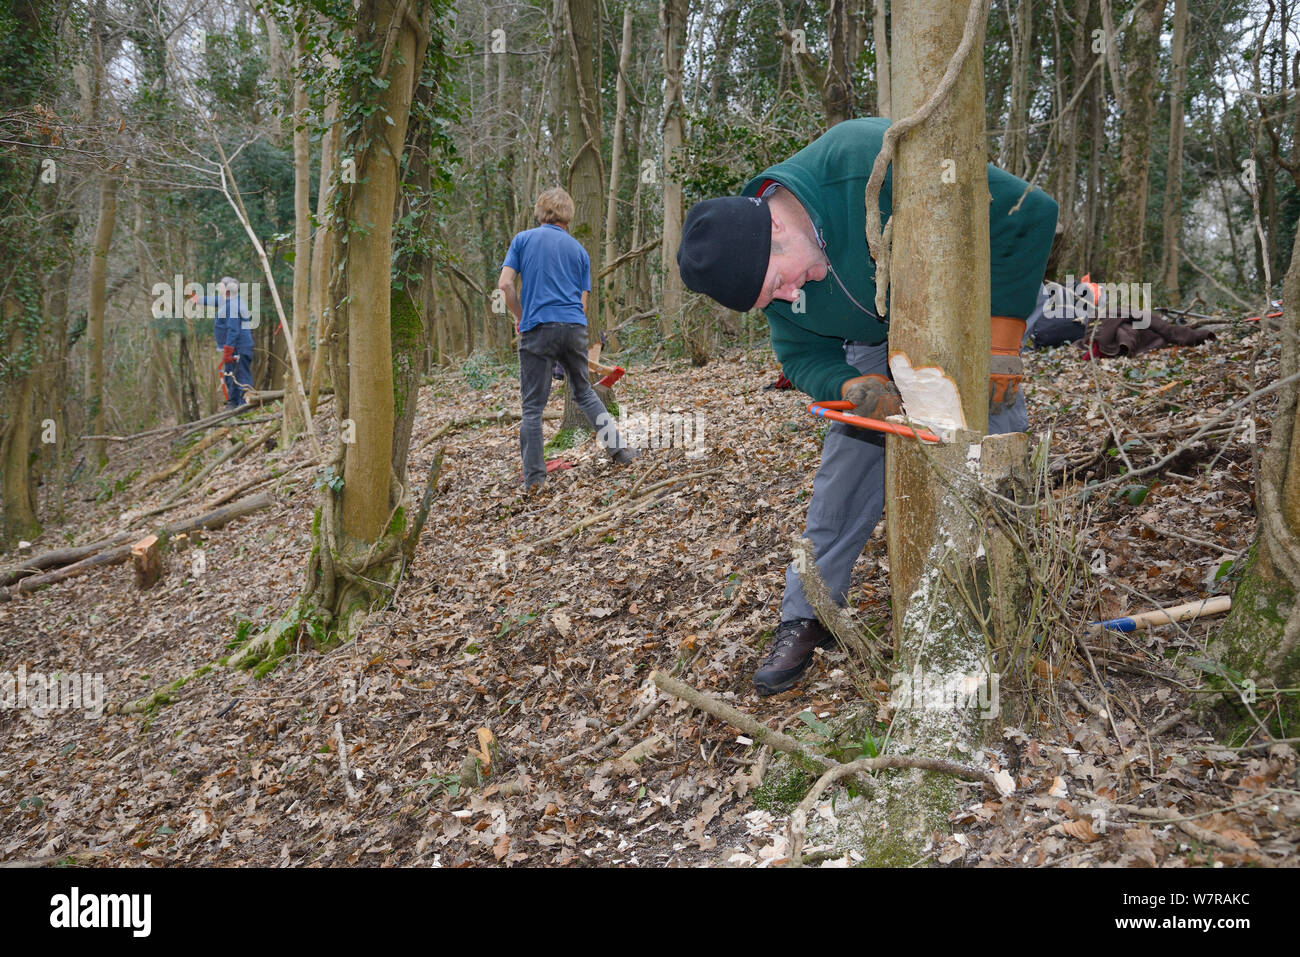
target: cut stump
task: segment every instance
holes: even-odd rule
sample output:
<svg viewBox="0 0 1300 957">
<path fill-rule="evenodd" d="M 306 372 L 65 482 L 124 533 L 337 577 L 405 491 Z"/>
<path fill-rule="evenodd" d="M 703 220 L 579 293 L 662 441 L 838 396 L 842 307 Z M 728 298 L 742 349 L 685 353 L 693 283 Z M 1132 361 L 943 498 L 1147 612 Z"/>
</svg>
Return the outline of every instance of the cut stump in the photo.
<svg viewBox="0 0 1300 957">
<path fill-rule="evenodd" d="M 158 535 L 152 534 L 132 544 L 131 556 L 135 577 L 136 587 L 143 590 L 151 587 L 161 578 L 163 570 L 161 552 L 158 546 Z"/>
</svg>

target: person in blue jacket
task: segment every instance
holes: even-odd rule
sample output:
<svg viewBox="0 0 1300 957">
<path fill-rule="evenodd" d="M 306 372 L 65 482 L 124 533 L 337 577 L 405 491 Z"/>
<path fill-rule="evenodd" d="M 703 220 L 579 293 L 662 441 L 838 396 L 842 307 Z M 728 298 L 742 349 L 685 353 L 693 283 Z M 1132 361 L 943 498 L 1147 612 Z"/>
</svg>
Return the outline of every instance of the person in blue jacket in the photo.
<svg viewBox="0 0 1300 957">
<path fill-rule="evenodd" d="M 216 287 L 217 296 L 202 297 L 192 294 L 190 300 L 206 307 L 215 305 L 214 336 L 217 346 L 221 351 L 221 375 L 228 394 L 227 407 L 234 408 L 245 404 L 245 390 L 252 387 L 251 368 L 253 349 L 251 314 L 239 295 L 239 282 L 228 275 Z"/>
</svg>

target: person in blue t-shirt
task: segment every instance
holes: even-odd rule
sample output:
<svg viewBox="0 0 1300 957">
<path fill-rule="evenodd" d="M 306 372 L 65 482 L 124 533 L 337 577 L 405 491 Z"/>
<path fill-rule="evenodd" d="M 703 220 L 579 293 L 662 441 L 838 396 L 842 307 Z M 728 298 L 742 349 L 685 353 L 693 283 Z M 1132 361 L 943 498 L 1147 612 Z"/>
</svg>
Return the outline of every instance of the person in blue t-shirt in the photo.
<svg viewBox="0 0 1300 957">
<path fill-rule="evenodd" d="M 249 325 L 250 313 L 240 298 L 238 280 L 228 276 L 223 278 L 216 288 L 216 297 L 200 297 L 191 293 L 190 300 L 205 307 L 215 305 L 214 336 L 218 348 L 222 350 L 221 377 L 227 388 L 228 396 L 227 407 L 232 408 L 245 404 L 244 392 L 251 387 L 251 365 L 253 354 L 253 341 Z"/>
<path fill-rule="evenodd" d="M 540 489 L 546 477 L 542 435 L 542 414 L 552 386 L 551 368 L 556 361 L 564 368 L 572 395 L 616 463 L 624 466 L 637 457 L 634 450 L 622 447 L 622 440 L 588 379 L 587 305 L 590 288 L 590 259 L 583 246 L 566 231 L 574 215 L 574 201 L 564 189 L 556 186 L 541 193 L 533 211 L 540 226 L 517 234 L 511 241 L 497 284 L 521 336 L 519 349 L 522 410 L 520 439 L 524 486 L 529 495 Z M 514 283 L 517 275 L 521 281 L 521 291 L 517 294 Z"/>
</svg>

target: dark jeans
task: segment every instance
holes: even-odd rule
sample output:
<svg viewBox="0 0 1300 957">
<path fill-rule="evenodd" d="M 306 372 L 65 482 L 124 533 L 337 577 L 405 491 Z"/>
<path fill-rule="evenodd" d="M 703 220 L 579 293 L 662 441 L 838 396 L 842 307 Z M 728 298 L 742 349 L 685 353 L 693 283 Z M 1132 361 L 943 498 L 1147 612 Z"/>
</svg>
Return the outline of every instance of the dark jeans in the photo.
<svg viewBox="0 0 1300 957">
<path fill-rule="evenodd" d="M 252 354 L 237 353 L 235 364 L 222 366 L 223 379 L 228 393 L 227 407 L 237 407 L 244 404 L 244 390 L 252 387 L 251 374 Z"/>
<path fill-rule="evenodd" d="M 525 487 L 540 484 L 546 478 L 546 465 L 543 452 L 542 415 L 552 387 L 552 367 L 557 361 L 564 370 L 574 400 L 611 453 L 620 448 L 620 439 L 607 411 L 588 381 L 587 326 L 574 323 L 543 323 L 522 333 L 519 349 L 522 413 L 520 443 Z"/>
</svg>

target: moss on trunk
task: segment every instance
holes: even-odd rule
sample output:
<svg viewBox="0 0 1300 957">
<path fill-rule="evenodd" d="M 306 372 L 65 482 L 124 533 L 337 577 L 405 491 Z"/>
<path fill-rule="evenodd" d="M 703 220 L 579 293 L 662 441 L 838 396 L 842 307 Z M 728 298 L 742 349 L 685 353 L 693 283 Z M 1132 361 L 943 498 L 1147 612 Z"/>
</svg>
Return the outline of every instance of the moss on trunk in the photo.
<svg viewBox="0 0 1300 957">
<path fill-rule="evenodd" d="M 1210 683 L 1222 687 L 1225 693 L 1206 702 L 1218 722 L 1224 739 L 1233 744 L 1259 728 L 1247 705 L 1276 737 L 1293 736 L 1300 723 L 1300 697 L 1294 693 L 1271 695 L 1267 689 L 1300 687 L 1300 643 L 1285 643 L 1286 624 L 1297 599 L 1295 586 L 1279 573 L 1270 559 L 1267 542 L 1259 542 L 1252 548 L 1234 596 L 1232 613 L 1213 639 L 1212 651 L 1224 674 L 1212 677 Z M 1244 688 L 1243 702 L 1243 682 L 1254 682 Z"/>
</svg>

